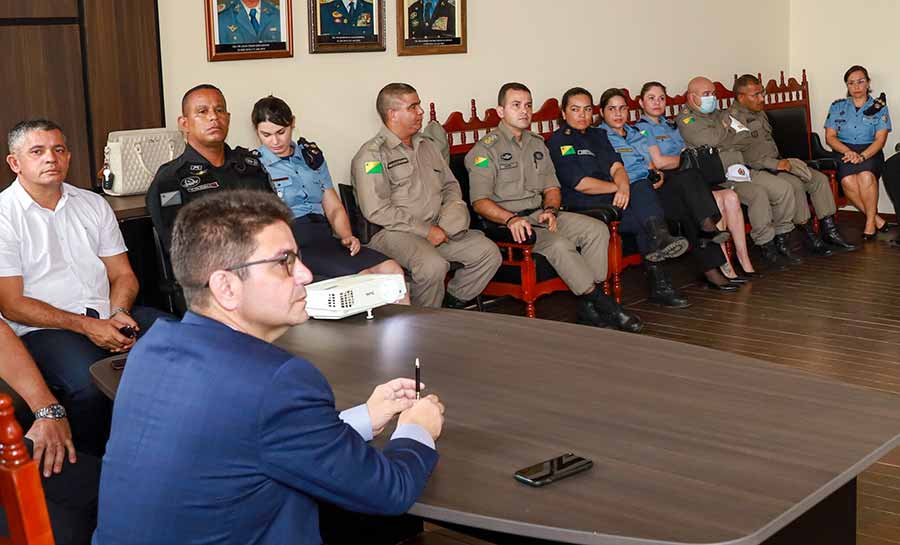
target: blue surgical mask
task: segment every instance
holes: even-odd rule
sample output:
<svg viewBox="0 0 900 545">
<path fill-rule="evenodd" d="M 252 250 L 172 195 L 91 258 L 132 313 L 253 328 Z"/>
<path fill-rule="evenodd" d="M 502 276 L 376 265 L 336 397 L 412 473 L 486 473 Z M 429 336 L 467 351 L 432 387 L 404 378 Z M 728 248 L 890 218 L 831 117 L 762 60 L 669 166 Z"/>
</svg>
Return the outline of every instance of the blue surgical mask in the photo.
<svg viewBox="0 0 900 545">
<path fill-rule="evenodd" d="M 716 111 L 718 103 L 717 102 L 717 97 L 713 96 L 700 96 L 700 111 L 705 114 L 709 114 Z"/>
</svg>

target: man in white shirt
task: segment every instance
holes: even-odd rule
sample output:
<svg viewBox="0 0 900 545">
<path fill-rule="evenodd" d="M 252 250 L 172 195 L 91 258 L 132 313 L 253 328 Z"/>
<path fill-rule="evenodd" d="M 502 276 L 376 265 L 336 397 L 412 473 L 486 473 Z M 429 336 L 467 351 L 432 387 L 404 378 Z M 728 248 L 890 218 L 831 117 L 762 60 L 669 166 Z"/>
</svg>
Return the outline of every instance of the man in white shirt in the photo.
<svg viewBox="0 0 900 545">
<path fill-rule="evenodd" d="M 0 313 L 26 345 L 51 389 L 56 390 L 72 425 L 74 439 L 79 448 L 93 454 L 101 454 L 109 431 L 109 402 L 92 383 L 88 367 L 99 359 L 130 349 L 139 334 L 163 313 L 150 308 L 131 307 L 138 291 L 138 283 L 129 263 L 123 238 L 112 209 L 100 195 L 64 183 L 71 155 L 61 128 L 50 120 L 32 120 L 19 123 L 9 133 L 7 163 L 18 177 L 0 196 Z"/>
</svg>

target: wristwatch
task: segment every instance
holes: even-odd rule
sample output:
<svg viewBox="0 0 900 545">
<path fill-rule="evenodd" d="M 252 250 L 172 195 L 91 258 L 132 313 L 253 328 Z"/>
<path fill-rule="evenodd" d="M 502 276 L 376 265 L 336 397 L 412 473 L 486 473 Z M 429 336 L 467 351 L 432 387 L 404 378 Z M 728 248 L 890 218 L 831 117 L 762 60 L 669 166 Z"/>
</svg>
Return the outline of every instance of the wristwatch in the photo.
<svg viewBox="0 0 900 545">
<path fill-rule="evenodd" d="M 60 404 L 52 404 L 39 409 L 33 413 L 36 420 L 37 419 L 45 419 L 56 420 L 66 418 L 67 414 L 65 408 Z"/>
<path fill-rule="evenodd" d="M 128 316 L 131 316 L 130 311 L 122 307 L 119 307 L 115 309 L 110 313 L 110 319 L 114 316 L 119 313 L 122 313 Z"/>
<path fill-rule="evenodd" d="M 549 206 L 542 209 L 544 210 L 542 211 L 551 213 L 555 216 L 558 216 L 559 212 L 559 208 L 555 207 L 551 207 Z"/>
</svg>

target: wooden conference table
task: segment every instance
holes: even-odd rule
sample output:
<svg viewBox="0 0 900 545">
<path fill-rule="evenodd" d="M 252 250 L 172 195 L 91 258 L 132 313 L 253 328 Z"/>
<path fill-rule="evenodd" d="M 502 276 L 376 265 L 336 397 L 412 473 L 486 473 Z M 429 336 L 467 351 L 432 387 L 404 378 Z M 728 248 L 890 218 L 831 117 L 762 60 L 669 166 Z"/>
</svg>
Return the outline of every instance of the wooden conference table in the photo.
<svg viewBox="0 0 900 545">
<path fill-rule="evenodd" d="M 313 320 L 288 332 L 277 344 L 316 363 L 333 386 L 339 409 L 364 401 L 375 385 L 398 376 L 412 376 L 414 358 L 420 357 L 423 382 L 447 404 L 446 421 L 438 446 L 441 459 L 422 497 L 409 513 L 499 542 L 524 543 L 522 536 L 552 542 L 611 545 L 692 543 L 765 544 L 851 544 L 855 542 L 856 476 L 900 442 L 900 397 L 829 381 L 761 361 L 680 343 L 569 324 L 494 314 L 391 306 L 376 310 L 374 321 L 358 316 L 335 322 Z M 593 459 L 593 469 L 536 490 L 514 481 L 513 471 L 569 451 Z M 119 375 L 103 362 L 91 371 L 103 390 L 114 395 Z"/>
</svg>

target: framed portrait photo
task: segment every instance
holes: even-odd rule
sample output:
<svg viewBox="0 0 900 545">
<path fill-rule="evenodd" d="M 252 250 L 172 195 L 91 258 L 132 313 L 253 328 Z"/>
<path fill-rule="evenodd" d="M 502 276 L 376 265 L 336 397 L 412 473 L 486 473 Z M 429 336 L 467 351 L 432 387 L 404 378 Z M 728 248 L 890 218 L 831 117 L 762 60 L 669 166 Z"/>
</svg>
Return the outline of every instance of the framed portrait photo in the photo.
<svg viewBox="0 0 900 545">
<path fill-rule="evenodd" d="M 206 4 L 206 24 L 208 61 L 218 61 L 286 57 L 293 57 L 292 10 L 292 0 L 204 0 Z"/>
<path fill-rule="evenodd" d="M 397 32 L 398 52 L 399 56 L 463 53 L 467 53 L 466 8 L 466 0 L 397 0 Z"/>
<path fill-rule="evenodd" d="M 310 53 L 352 52 L 357 51 L 385 51 L 385 0 L 308 0 Z"/>
</svg>

